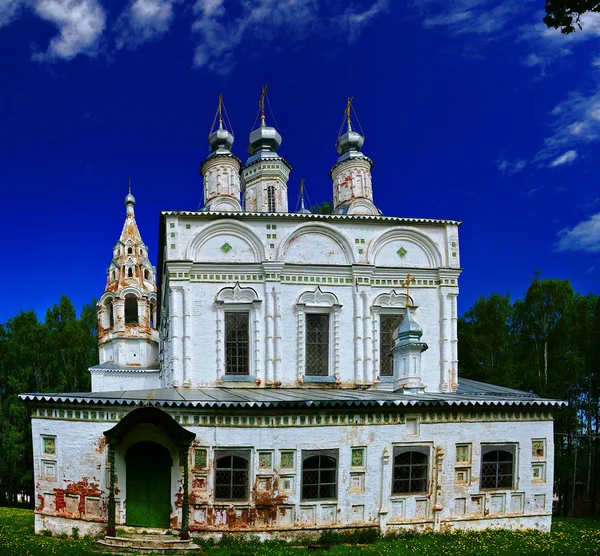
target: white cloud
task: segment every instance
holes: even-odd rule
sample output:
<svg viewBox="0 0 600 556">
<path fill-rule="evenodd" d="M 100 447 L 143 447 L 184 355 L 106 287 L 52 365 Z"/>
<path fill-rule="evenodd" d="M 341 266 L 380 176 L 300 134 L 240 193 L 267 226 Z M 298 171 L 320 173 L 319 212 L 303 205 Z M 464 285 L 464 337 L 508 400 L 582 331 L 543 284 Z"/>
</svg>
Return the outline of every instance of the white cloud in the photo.
<svg viewBox="0 0 600 556">
<path fill-rule="evenodd" d="M 566 228 L 558 232 L 559 239 L 555 246 L 555 251 L 573 251 L 600 252 L 600 213 L 596 213 L 588 219 L 581 222 L 570 229 Z"/>
<path fill-rule="evenodd" d="M 560 153 L 564 156 L 569 152 L 574 151 L 576 146 L 583 145 L 600 140 L 600 84 L 596 89 L 586 94 L 576 91 L 571 93 L 566 100 L 557 105 L 552 111 L 553 121 L 550 126 L 553 131 L 545 138 L 543 148 L 537 153 L 534 160 L 540 162 L 547 162 L 550 158 L 554 161 L 551 165 L 560 165 L 553 163 L 561 158 Z M 566 162 L 570 162 L 569 157 L 575 157 L 571 154 L 567 158 Z"/>
<path fill-rule="evenodd" d="M 519 159 L 512 161 L 505 159 L 500 159 L 496 164 L 499 171 L 504 175 L 512 175 L 521 172 L 527 165 L 527 161 L 523 159 Z"/>
<path fill-rule="evenodd" d="M 119 18 L 117 23 L 118 35 L 116 41 L 117 48 L 121 48 L 125 47 L 134 48 L 145 42 L 156 39 L 165 34 L 172 23 L 174 12 L 173 8 L 174 0 L 134 0 L 129 7 Z"/>
<path fill-rule="evenodd" d="M 199 43 L 195 51 L 194 62 L 197 67 L 205 67 L 224 76 L 234 67 L 234 55 L 243 40 L 247 51 L 251 51 L 254 45 L 263 48 L 277 39 L 288 44 L 301 41 L 312 35 L 320 33 L 330 35 L 333 28 L 333 39 L 351 42 L 357 38 L 361 31 L 388 7 L 389 0 L 376 0 L 367 7 L 358 8 L 359 3 L 347 5 L 329 0 L 245 0 L 234 10 L 227 11 L 224 0 L 198 0 L 194 8 L 197 18 L 193 25 Z"/>
<path fill-rule="evenodd" d="M 577 157 L 577 152 L 574 150 L 569 150 L 563 154 L 558 157 L 549 164 L 550 167 L 555 167 L 564 165 L 569 164 L 574 161 Z"/>
<path fill-rule="evenodd" d="M 21 8 L 23 4 L 23 0 L 0 0 L 0 28 L 12 22 L 18 15 Z"/>
<path fill-rule="evenodd" d="M 53 61 L 59 59 L 69 60 L 81 53 L 92 55 L 96 54 L 99 40 L 105 28 L 106 20 L 104 10 L 96 0 L 38 0 L 34 6 L 34 11 L 39 17 L 54 24 L 59 29 L 59 34 L 52 39 L 45 53 L 34 53 L 33 59 L 39 61 Z"/>
</svg>

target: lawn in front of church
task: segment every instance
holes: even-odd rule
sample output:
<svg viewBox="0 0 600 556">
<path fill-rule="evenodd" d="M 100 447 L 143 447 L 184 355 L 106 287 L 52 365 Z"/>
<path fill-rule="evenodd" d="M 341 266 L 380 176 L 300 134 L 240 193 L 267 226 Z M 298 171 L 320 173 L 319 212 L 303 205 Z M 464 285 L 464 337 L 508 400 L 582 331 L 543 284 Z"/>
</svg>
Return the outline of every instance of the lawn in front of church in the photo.
<svg viewBox="0 0 600 556">
<path fill-rule="evenodd" d="M 377 538 L 328 534 L 320 541 L 329 545 L 329 551 L 314 551 L 305 546 L 292 546 L 283 542 L 270 542 L 263 544 L 234 539 L 229 539 L 219 545 L 203 542 L 199 543 L 207 556 L 286 556 L 305 553 L 318 553 L 336 556 L 359 554 L 364 556 L 409 554 L 430 555 L 522 555 L 591 555 L 600 553 L 600 519 L 554 519 L 552 533 L 542 533 L 534 531 L 524 531 L 512 532 L 499 530 L 465 533 L 431 534 L 411 534 L 397 537 Z M 92 538 L 54 538 L 33 533 L 34 511 L 14 508 L 0 508 L 0 556 L 42 556 L 49 555 L 82 556 L 99 553 Z"/>
</svg>

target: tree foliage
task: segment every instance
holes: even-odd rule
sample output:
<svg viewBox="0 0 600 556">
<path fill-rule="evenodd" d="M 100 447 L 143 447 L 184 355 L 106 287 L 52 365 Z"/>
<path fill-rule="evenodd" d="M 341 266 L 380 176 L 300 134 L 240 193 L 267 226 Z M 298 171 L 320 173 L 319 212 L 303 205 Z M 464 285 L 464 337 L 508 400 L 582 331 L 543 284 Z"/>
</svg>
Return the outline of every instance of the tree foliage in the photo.
<svg viewBox="0 0 600 556">
<path fill-rule="evenodd" d="M 582 30 L 581 20 L 581 16 L 589 12 L 600 12 L 600 1 L 596 0 L 546 0 L 545 8 L 546 14 L 544 18 L 544 23 L 550 28 L 560 29 L 562 34 L 570 34 L 578 29 Z"/>
<path fill-rule="evenodd" d="M 523 299 L 512 302 L 509 295 L 494 294 L 478 299 L 459 321 L 459 340 L 460 376 L 533 392 L 543 397 L 562 399 L 569 401 L 569 407 L 556 414 L 555 429 L 555 473 L 556 491 L 560 494 L 559 510 L 565 513 L 573 512 L 573 484 L 584 486 L 587 513 L 599 511 L 593 505 L 600 488 L 600 471 L 596 462 L 600 445 L 598 438 L 598 425 L 600 418 L 600 299 L 594 294 L 576 294 L 568 281 L 536 278 L 531 283 Z"/>
<path fill-rule="evenodd" d="M 88 367 L 98 363 L 96 339 L 96 318 L 95 301 L 83 307 L 79 319 L 71 300 L 63 295 L 58 304 L 48 309 L 45 320 L 41 323 L 33 311 L 22 311 L 0 326 L 0 505 L 15 503 L 17 493 L 32 494 L 33 486 L 31 431 L 29 413 L 25 404 L 18 399 L 18 394 L 28 392 L 47 392 L 90 391 L 90 382 Z"/>
</svg>

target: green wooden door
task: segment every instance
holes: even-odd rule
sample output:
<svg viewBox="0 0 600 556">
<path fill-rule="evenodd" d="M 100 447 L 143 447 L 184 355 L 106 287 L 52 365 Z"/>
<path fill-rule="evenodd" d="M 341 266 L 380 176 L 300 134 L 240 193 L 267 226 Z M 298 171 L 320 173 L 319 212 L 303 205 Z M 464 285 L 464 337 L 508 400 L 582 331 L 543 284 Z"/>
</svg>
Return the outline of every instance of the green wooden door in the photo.
<svg viewBox="0 0 600 556">
<path fill-rule="evenodd" d="M 139 442 L 129 447 L 126 456 L 126 525 L 162 528 L 168 528 L 170 524 L 171 505 L 170 500 L 170 477 L 172 461 L 168 450 L 155 442 Z"/>
</svg>

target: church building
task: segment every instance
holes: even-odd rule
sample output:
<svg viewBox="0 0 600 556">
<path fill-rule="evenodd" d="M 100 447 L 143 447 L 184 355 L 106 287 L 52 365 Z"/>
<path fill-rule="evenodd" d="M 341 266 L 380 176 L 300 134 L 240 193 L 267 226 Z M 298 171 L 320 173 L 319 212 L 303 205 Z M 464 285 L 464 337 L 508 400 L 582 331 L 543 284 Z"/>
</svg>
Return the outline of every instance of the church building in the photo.
<svg viewBox="0 0 600 556">
<path fill-rule="evenodd" d="M 533 394 L 458 377 L 457 306 L 460 272 L 459 221 L 383 215 L 376 205 L 372 181 L 373 161 L 363 151 L 364 136 L 353 128 L 350 102 L 330 173 L 333 213 L 290 212 L 287 189 L 292 166 L 279 152 L 283 137 L 264 118 L 264 96 L 260 124 L 249 136 L 245 163 L 232 152 L 234 138 L 219 106 L 217 127 L 209 137 L 210 153 L 200 166 L 205 204 L 200 211 L 162 211 L 156 271 L 135 220 L 135 200 L 131 193 L 125 198 L 125 222 L 108 267 L 105 291 L 98 303 L 99 365 L 91 368 L 92 392 L 21 395 L 32 411 L 37 531 L 114 535 L 121 528 L 172 529 L 185 540 L 191 535 L 218 537 L 231 532 L 284 537 L 319 535 L 323 530 L 438 531 L 494 527 L 550 529 L 553 487 L 553 411 L 563 403 Z"/>
</svg>

